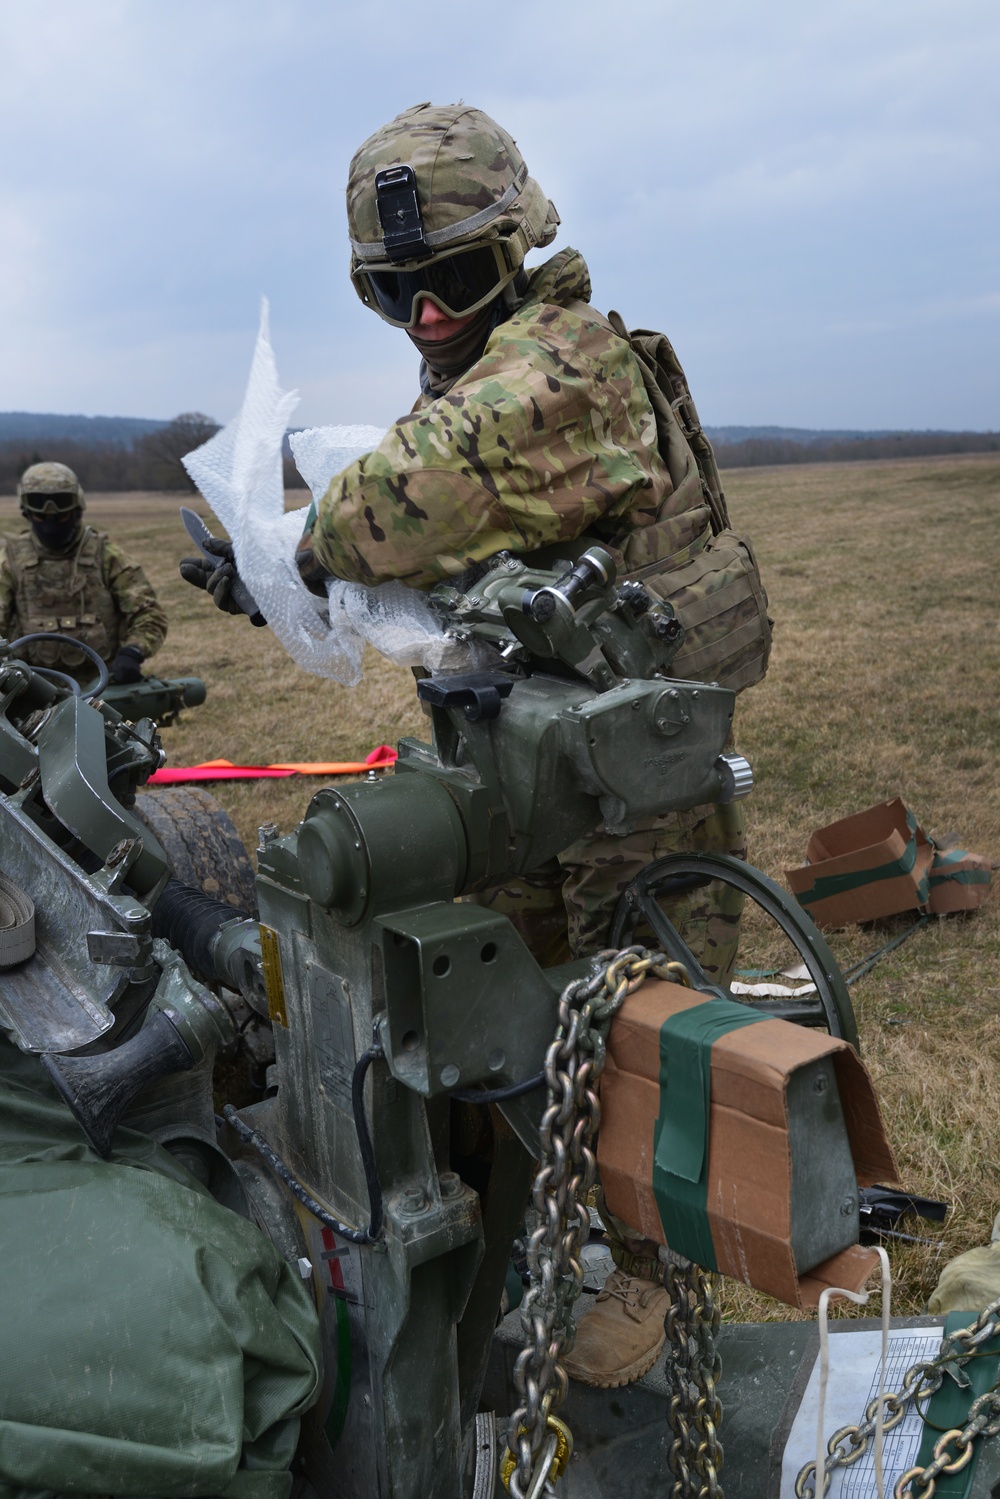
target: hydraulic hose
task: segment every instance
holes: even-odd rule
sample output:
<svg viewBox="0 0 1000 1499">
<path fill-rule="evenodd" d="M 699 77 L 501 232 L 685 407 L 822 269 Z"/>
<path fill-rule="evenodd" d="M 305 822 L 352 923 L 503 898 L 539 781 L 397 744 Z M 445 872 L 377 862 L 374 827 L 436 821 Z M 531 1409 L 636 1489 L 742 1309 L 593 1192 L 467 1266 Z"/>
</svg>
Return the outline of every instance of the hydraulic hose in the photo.
<svg viewBox="0 0 1000 1499">
<path fill-rule="evenodd" d="M 546 1079 L 544 1070 L 522 1082 L 491 1090 L 472 1090 L 454 1091 L 448 1096 L 459 1102 L 482 1105 L 499 1103 L 525 1095 L 538 1089 L 544 1085 Z"/>
<path fill-rule="evenodd" d="M 364 1081 L 372 1062 L 383 1055 L 382 1046 L 375 1042 L 358 1060 L 352 1076 L 352 1107 L 369 1200 L 370 1221 L 367 1229 L 352 1228 L 332 1216 L 303 1185 L 272 1148 L 261 1133 L 241 1120 L 232 1105 L 226 1105 L 223 1111 L 224 1117 L 244 1142 L 252 1146 L 268 1164 L 274 1173 L 317 1220 L 339 1236 L 362 1246 L 372 1245 L 382 1240 L 383 1200 L 372 1141 L 364 1108 Z"/>
</svg>

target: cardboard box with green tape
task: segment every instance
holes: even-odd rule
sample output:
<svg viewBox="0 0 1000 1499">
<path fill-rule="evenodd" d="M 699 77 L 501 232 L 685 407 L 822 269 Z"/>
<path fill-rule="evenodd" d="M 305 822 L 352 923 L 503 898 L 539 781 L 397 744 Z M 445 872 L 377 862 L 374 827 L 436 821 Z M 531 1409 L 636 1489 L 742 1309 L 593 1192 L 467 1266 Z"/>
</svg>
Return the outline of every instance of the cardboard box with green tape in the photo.
<svg viewBox="0 0 1000 1499">
<path fill-rule="evenodd" d="M 608 1208 L 633 1228 L 695 1261 L 799 1307 L 814 1307 L 825 1285 L 860 1290 L 877 1262 L 874 1251 L 858 1246 L 858 1187 L 895 1179 L 896 1169 L 867 1072 L 847 1042 L 784 1021 L 761 1017 L 753 1009 L 659 980 L 630 995 L 612 1023 L 601 1090 L 602 1118 L 597 1159 Z"/>
</svg>

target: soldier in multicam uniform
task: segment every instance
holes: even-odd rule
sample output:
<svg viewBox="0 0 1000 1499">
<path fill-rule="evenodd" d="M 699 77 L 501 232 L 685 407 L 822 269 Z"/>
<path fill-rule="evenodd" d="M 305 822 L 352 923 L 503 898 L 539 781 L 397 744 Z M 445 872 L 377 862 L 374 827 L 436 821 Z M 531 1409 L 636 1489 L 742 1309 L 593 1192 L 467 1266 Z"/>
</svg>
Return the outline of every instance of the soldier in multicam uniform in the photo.
<svg viewBox="0 0 1000 1499">
<path fill-rule="evenodd" d="M 621 321 L 591 307 L 588 269 L 579 253 L 568 248 L 529 272 L 523 264 L 527 251 L 550 243 L 560 222 L 508 134 L 478 110 L 424 105 L 406 111 L 363 144 L 352 161 L 347 196 L 354 286 L 367 306 L 407 334 L 422 356 L 419 397 L 411 413 L 395 421 L 378 447 L 333 478 L 297 551 L 301 576 L 319 593 L 330 576 L 371 585 L 396 578 L 420 589 L 462 577 L 503 549 L 549 565 L 599 542 L 615 555 L 621 577 L 640 578 L 649 590 L 671 600 L 687 631 L 676 674 L 741 688 L 763 677 L 771 641 L 764 596 L 750 546 L 730 531 L 721 492 L 710 493 L 681 425 L 658 423 L 639 363 Z M 603 948 L 613 908 L 626 885 L 650 860 L 678 851 L 746 852 L 740 802 L 652 818 L 624 838 L 595 832 L 531 878 L 482 897 L 511 918 L 545 965 Z M 567 1368 L 579 1380 L 606 1387 L 625 1384 L 648 1370 L 662 1347 L 666 1298 L 656 1246 L 614 1223 L 610 1235 L 617 1268 L 583 1320 Z M 666 907 L 708 975 L 722 984 L 732 975 L 742 898 L 727 887 L 710 887 Z M 190 562 L 185 575 L 230 610 L 231 559 L 214 572 Z M 694 419 L 687 435 L 704 441 L 682 376 L 669 401 Z"/>
<path fill-rule="evenodd" d="M 125 683 L 141 681 L 141 664 L 161 646 L 167 632 L 167 620 L 141 567 L 103 534 L 81 523 L 86 499 L 76 475 L 62 463 L 42 462 L 25 469 L 17 488 L 21 511 L 29 523 L 30 530 L 8 538 L 0 567 L 0 636 L 11 639 L 34 633 L 60 633 L 89 644 L 108 665 L 113 682 Z M 46 641 L 28 644 L 22 654 L 31 664 L 58 670 L 82 682 L 94 679 L 95 667 L 84 653 L 60 642 Z"/>
</svg>

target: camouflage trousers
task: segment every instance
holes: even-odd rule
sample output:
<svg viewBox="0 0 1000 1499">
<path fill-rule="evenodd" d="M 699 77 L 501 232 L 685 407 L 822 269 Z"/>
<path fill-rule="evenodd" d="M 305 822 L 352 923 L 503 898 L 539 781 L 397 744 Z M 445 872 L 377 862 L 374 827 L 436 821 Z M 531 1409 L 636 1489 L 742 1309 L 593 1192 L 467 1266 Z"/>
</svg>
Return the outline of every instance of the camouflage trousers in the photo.
<svg viewBox="0 0 1000 1499">
<path fill-rule="evenodd" d="M 606 948 L 611 920 L 622 892 L 649 862 L 670 854 L 700 852 L 724 853 L 746 858 L 746 845 L 742 804 L 737 802 L 723 806 L 706 805 L 645 820 L 629 835 L 617 837 L 601 833 L 576 842 L 541 870 L 476 896 L 477 903 L 506 914 L 540 965 L 547 967 Z M 661 900 L 660 905 L 713 983 L 728 984 L 735 962 L 743 904 L 743 894 L 717 881 L 699 890 Z"/>
<path fill-rule="evenodd" d="M 542 870 L 474 897 L 478 903 L 507 915 L 539 963 L 546 967 L 605 948 L 615 905 L 626 887 L 650 861 L 675 853 L 712 852 L 747 858 L 742 803 L 724 805 L 707 805 L 654 817 L 623 838 L 600 834 L 577 842 Z M 659 903 L 712 982 L 727 985 L 735 967 L 744 897 L 742 893 L 717 881 L 692 892 L 663 899 Z M 599 1191 L 598 1204 L 616 1266 L 630 1275 L 652 1281 L 662 1276 L 658 1244 L 643 1237 L 609 1212 Z M 640 928 L 635 940 L 646 940 Z"/>
</svg>

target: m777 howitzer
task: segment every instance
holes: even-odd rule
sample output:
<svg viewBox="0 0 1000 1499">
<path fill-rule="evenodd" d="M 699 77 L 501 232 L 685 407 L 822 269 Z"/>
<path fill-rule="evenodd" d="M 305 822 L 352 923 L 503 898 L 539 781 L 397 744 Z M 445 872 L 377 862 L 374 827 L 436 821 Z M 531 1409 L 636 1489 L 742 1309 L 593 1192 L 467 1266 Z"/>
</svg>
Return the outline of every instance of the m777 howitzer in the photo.
<svg viewBox="0 0 1000 1499">
<path fill-rule="evenodd" d="M 433 595 L 451 636 L 479 652 L 476 670 L 420 681 L 434 742 L 402 741 L 394 775 L 318 791 L 292 835 L 261 831 L 254 917 L 171 879 L 167 854 L 134 810 L 135 793 L 161 757 L 154 729 L 54 687 L 15 659 L 0 657 L 0 868 L 35 901 L 37 951 L 3 980 L 0 1025 L 43 1062 L 95 1147 L 107 1155 L 119 1118 L 186 1147 L 222 1201 L 249 1210 L 287 1257 L 312 1268 L 326 1358 L 323 1394 L 302 1425 L 301 1492 L 348 1499 L 447 1499 L 494 1494 L 498 1456 L 493 1419 L 480 1410 L 504 1282 L 536 1170 L 546 1093 L 541 1074 L 566 986 L 595 975 L 593 958 L 542 969 L 504 915 L 462 898 L 533 870 L 600 825 L 619 833 L 652 814 L 745 795 L 753 779 L 743 758 L 727 751 L 735 695 L 716 685 L 670 679 L 669 666 L 684 634 L 671 609 L 634 584 L 617 587 L 611 557 L 594 547 L 574 564 L 541 571 L 502 554 L 468 593 L 443 586 Z M 623 896 L 609 942 L 620 947 L 641 922 L 698 989 L 717 995 L 659 908 L 656 892 L 721 878 L 754 897 L 795 942 L 817 986 L 817 1000 L 798 1005 L 799 1019 L 856 1040 L 850 1004 L 832 956 L 812 924 L 768 879 L 735 860 L 684 855 L 655 865 Z M 857 1193 L 838 1108 L 811 1119 L 809 1168 L 795 1182 L 818 1259 L 857 1241 Z M 268 1096 L 212 1127 L 211 1059 L 244 1040 L 267 1065 Z M 817 1158 L 855 1190 L 825 1189 Z M 551 1493 L 545 1462 L 529 1491 Z M 561 1379 L 552 1357 L 545 1411 Z M 590 1474 L 588 1493 L 618 1493 Z"/>
</svg>

